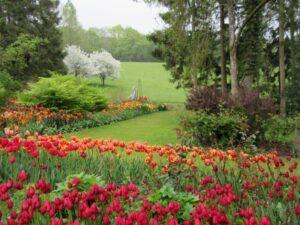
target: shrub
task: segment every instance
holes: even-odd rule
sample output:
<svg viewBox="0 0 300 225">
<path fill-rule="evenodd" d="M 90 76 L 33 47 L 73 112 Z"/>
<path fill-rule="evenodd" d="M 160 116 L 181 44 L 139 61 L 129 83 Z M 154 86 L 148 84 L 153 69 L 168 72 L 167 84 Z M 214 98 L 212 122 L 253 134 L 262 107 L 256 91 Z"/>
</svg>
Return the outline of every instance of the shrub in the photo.
<svg viewBox="0 0 300 225">
<path fill-rule="evenodd" d="M 259 92 L 251 90 L 244 88 L 240 88 L 239 95 L 237 99 L 233 99 L 230 95 L 223 96 L 220 90 L 213 86 L 209 87 L 192 89 L 187 99 L 186 108 L 190 110 L 197 111 L 205 111 L 211 113 L 219 113 L 221 109 L 225 108 L 227 109 L 241 111 L 251 118 L 258 116 L 264 118 L 271 114 L 275 113 L 275 105 L 273 99 L 270 97 L 261 97 Z"/>
<path fill-rule="evenodd" d="M 56 75 L 55 74 L 49 78 L 41 78 L 38 82 L 29 84 L 30 89 L 25 91 L 20 94 L 20 102 L 25 104 L 40 105 L 49 108 L 54 108 L 77 112 L 82 111 L 94 111 L 101 110 L 107 107 L 106 101 L 101 90 L 95 87 L 90 86 L 87 80 L 70 75 L 66 76 Z"/>
<path fill-rule="evenodd" d="M 264 137 L 266 141 L 273 145 L 276 144 L 290 148 L 292 147 L 293 142 L 295 142 L 300 128 L 300 115 L 284 118 L 279 116 L 275 116 L 264 122 L 263 127 L 264 133 Z"/>
<path fill-rule="evenodd" d="M 211 113 L 215 113 L 219 112 L 219 110 L 220 106 L 225 99 L 222 96 L 221 92 L 215 87 L 206 87 L 202 88 L 195 88 L 191 90 L 187 99 L 186 108 L 194 111 L 203 110 Z"/>
<path fill-rule="evenodd" d="M 18 82 L 14 81 L 10 75 L 6 72 L 0 71 L 0 105 L 7 103 L 7 102 L 14 94 L 17 89 L 19 89 L 20 85 Z"/>
<path fill-rule="evenodd" d="M 264 97 L 260 96 L 259 92 L 251 90 L 244 88 L 240 88 L 238 98 L 233 99 L 231 95 L 223 96 L 220 90 L 213 86 L 209 87 L 195 89 L 191 90 L 190 94 L 187 101 L 186 108 L 195 111 L 203 111 L 217 115 L 223 110 L 228 110 L 232 112 L 236 112 L 241 113 L 247 116 L 247 121 L 245 121 L 248 125 L 248 131 L 242 133 L 243 138 L 244 148 L 250 147 L 251 151 L 255 150 L 257 143 L 262 144 L 266 142 L 263 136 L 264 132 L 262 126 L 263 122 L 272 116 L 276 112 L 275 107 L 274 100 L 270 97 Z"/>
<path fill-rule="evenodd" d="M 226 102 L 226 108 L 230 108 L 229 109 L 242 111 L 248 115 L 251 119 L 253 119 L 258 116 L 258 117 L 265 118 L 269 117 L 272 114 L 276 112 L 276 108 L 273 99 L 270 97 L 262 97 L 258 91 L 250 90 L 249 90 L 245 88 L 240 88 L 238 98 L 236 99 L 231 98 L 231 96 L 227 97 Z"/>
<path fill-rule="evenodd" d="M 203 112 L 192 113 L 182 119 L 181 123 L 182 129 L 179 134 L 179 136 L 184 144 L 191 145 L 201 146 L 206 147 L 221 147 L 226 148 L 236 146 L 238 146 L 242 140 L 243 137 L 248 128 L 247 122 L 247 118 L 245 115 L 241 114 L 227 112 L 223 112 L 216 114 L 210 114 L 206 112 L 202 111 Z"/>
<path fill-rule="evenodd" d="M 167 111 L 168 109 L 168 107 L 164 104 L 159 104 L 157 107 L 159 111 Z"/>
</svg>

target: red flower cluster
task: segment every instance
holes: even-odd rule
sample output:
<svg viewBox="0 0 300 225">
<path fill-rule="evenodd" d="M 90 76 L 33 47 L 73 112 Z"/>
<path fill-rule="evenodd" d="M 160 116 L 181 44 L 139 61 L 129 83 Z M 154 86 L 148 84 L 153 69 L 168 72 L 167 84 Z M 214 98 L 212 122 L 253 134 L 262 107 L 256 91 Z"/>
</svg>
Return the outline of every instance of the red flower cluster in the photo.
<svg viewBox="0 0 300 225">
<path fill-rule="evenodd" d="M 115 184 L 111 183 L 104 187 L 93 185 L 90 189 L 85 192 L 80 192 L 74 187 L 52 200 L 48 199 L 44 200 L 43 194 L 49 192 L 48 184 L 44 180 L 40 180 L 33 186 L 26 188 L 26 197 L 21 203 L 18 211 L 14 211 L 14 202 L 7 192 L 19 191 L 23 189 L 21 183 L 9 181 L 0 185 L 1 195 L 6 197 L 0 199 L 7 203 L 7 207 L 10 211 L 5 223 L 0 222 L 0 224 L 8 224 L 8 225 L 37 223 L 42 220 L 47 221 L 52 225 L 61 224 L 70 224 L 75 225 L 84 224 L 89 221 L 90 224 L 101 224 L 132 225 L 136 224 L 141 225 L 151 225 L 166 224 L 170 225 L 179 224 L 189 225 L 210 224 L 232 224 L 226 214 L 225 208 L 220 208 L 218 205 L 229 207 L 231 203 L 236 202 L 237 198 L 232 194 L 230 184 L 223 187 L 217 185 L 210 189 L 207 189 L 202 203 L 196 204 L 189 217 L 185 222 L 178 219 L 178 214 L 181 209 L 181 205 L 177 202 L 173 201 L 164 206 L 159 203 L 151 203 L 147 200 L 147 196 L 141 196 L 139 189 L 132 182 L 128 185 L 122 185 L 119 189 Z M 235 219 L 243 219 L 246 225 L 270 225 L 271 223 L 269 218 L 265 216 L 258 222 L 254 215 L 253 208 L 243 209 L 235 215 Z M 225 205 L 221 199 L 229 198 Z M 219 203 L 217 204 L 212 204 L 215 199 Z"/>
<path fill-rule="evenodd" d="M 204 151 L 199 148 L 189 148 L 185 146 L 150 146 L 144 143 L 134 142 L 127 143 L 114 140 L 94 140 L 89 138 L 79 139 L 74 137 L 67 141 L 62 135 L 52 136 L 28 136 L 24 138 L 10 135 L 6 138 L 0 138 L 0 156 L 2 160 L 1 164 L 11 168 L 18 168 L 13 179 L 6 179 L 1 173 L 0 194 L 0 225 L 37 224 L 68 224 L 72 225 L 87 224 L 151 225 L 160 224 L 177 224 L 192 225 L 219 224 L 272 225 L 288 223 L 294 225 L 300 224 L 300 179 L 297 170 L 298 162 L 289 158 L 280 158 L 275 153 L 264 155 L 251 156 L 246 154 L 233 151 L 210 150 Z M 139 188 L 133 183 L 118 186 L 112 182 L 103 187 L 95 184 L 84 190 L 79 189 L 86 184 L 78 177 L 74 177 L 68 181 L 67 188 L 64 192 L 57 194 L 57 187 L 38 174 L 32 185 L 33 176 L 21 166 L 21 158 L 30 160 L 31 166 L 40 171 L 46 170 L 55 177 L 55 170 L 64 170 L 62 159 L 87 161 L 98 154 L 110 154 L 116 157 L 129 157 L 134 153 L 146 158 L 145 163 L 156 173 L 162 173 L 167 176 L 171 169 L 178 165 L 184 169 L 180 172 L 188 171 L 197 172 L 199 168 L 203 169 L 202 177 L 198 184 L 192 183 L 186 187 L 186 191 L 198 197 L 199 201 L 190 205 L 172 200 L 163 202 L 150 202 L 148 198 L 149 192 Z M 52 160 L 57 162 L 55 168 L 49 167 L 45 160 Z"/>
</svg>

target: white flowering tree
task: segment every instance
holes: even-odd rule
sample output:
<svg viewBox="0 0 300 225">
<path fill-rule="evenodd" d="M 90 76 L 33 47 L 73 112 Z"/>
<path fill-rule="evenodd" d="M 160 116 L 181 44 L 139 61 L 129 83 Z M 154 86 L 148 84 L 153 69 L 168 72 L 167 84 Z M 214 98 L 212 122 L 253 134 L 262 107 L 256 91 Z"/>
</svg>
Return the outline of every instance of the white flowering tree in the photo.
<svg viewBox="0 0 300 225">
<path fill-rule="evenodd" d="M 76 76 L 80 75 L 87 76 L 96 76 L 100 77 L 100 78 L 104 87 L 106 78 L 118 79 L 120 75 L 120 65 L 121 65 L 119 61 L 113 58 L 113 57 L 110 53 L 106 51 L 98 52 L 94 52 L 89 55 L 80 49 L 80 47 L 72 45 L 74 46 L 68 46 L 66 49 L 67 54 L 64 61 L 68 69 L 68 73 Z"/>
<path fill-rule="evenodd" d="M 80 47 L 72 45 L 73 46 L 68 46 L 66 49 L 67 54 L 65 58 L 64 57 L 64 62 L 67 67 L 69 75 L 70 74 L 74 74 L 75 76 L 82 75 L 88 75 L 90 67 L 90 60 L 87 53 L 86 53 L 80 49 Z"/>
<path fill-rule="evenodd" d="M 106 51 L 101 51 L 103 52 L 93 52 L 89 57 L 89 64 L 90 62 L 89 69 L 89 73 L 90 75 L 99 76 L 102 81 L 102 84 L 104 87 L 106 78 L 118 79 L 120 75 L 120 65 L 121 65 L 119 61 L 113 58 L 113 57 L 110 53 Z"/>
</svg>

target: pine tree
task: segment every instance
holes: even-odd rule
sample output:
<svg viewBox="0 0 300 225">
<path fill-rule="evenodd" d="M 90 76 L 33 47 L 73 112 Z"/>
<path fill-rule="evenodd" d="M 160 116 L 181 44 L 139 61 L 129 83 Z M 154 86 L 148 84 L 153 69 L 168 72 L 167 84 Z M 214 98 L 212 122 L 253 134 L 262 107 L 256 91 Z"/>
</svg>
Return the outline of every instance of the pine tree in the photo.
<svg viewBox="0 0 300 225">
<path fill-rule="evenodd" d="M 210 76 L 220 70 L 216 56 L 216 33 L 213 27 L 213 21 L 214 13 L 216 13 L 216 3 L 208 0 L 197 0 L 187 1 L 179 0 L 171 1 L 161 0 L 155 1 L 155 0 L 151 2 L 157 2 L 165 6 L 168 10 L 167 12 L 161 15 L 162 20 L 168 25 L 166 29 L 153 33 L 150 38 L 157 46 L 155 53 L 156 55 L 161 57 L 166 63 L 166 68 L 170 70 L 173 78 L 172 81 L 177 83 L 179 87 L 195 87 L 201 85 L 214 84 L 216 80 L 214 76 Z"/>
<path fill-rule="evenodd" d="M 31 0 L 0 0 L 0 47 L 4 50 L 10 46 L 10 51 L 13 51 L 12 47 L 14 42 L 18 41 L 20 35 L 29 35 L 26 37 L 31 37 L 33 41 L 37 38 L 41 39 L 40 45 L 38 48 L 38 53 L 41 57 L 35 66 L 36 68 L 30 72 L 29 64 L 26 72 L 24 71 L 20 71 L 21 74 L 10 74 L 14 77 L 17 77 L 24 81 L 28 80 L 35 76 L 47 76 L 49 70 L 62 71 L 64 68 L 63 60 L 64 56 L 62 45 L 62 37 L 60 31 L 56 28 L 59 24 L 60 20 L 57 9 L 59 2 L 58 0 L 41 0 L 37 1 Z M 21 52 L 26 52 L 27 45 L 22 45 L 24 49 Z M 30 51 L 28 54 L 21 57 L 30 57 Z M 9 70 L 9 68 L 1 67 L 2 70 Z M 5 65 L 13 65 L 13 63 L 9 63 Z M 17 48 L 21 48 L 19 44 Z"/>
<path fill-rule="evenodd" d="M 262 43 L 262 39 L 263 37 L 262 33 L 263 27 L 262 22 L 262 18 L 263 14 L 261 10 L 256 13 L 255 19 L 246 25 L 243 33 L 241 37 L 239 49 L 239 53 L 240 63 L 239 61 L 240 68 L 240 72 L 241 78 L 243 82 L 243 85 L 249 89 L 252 88 L 253 81 L 258 79 L 259 74 L 259 70 L 261 67 Z M 250 14 L 261 1 L 262 0 L 244 0 L 243 4 L 244 12 L 245 16 L 249 18 Z"/>
<path fill-rule="evenodd" d="M 300 110 L 300 63 L 299 65 L 300 59 L 300 17 L 299 10 L 300 0 L 289 0 L 289 5 L 287 10 L 289 26 L 289 34 L 290 39 L 289 44 L 289 49 L 290 55 L 288 64 L 289 68 L 287 72 L 289 80 L 289 83 L 287 93 L 288 109 L 289 113 L 293 113 Z"/>
<path fill-rule="evenodd" d="M 46 40 L 46 45 L 41 49 L 45 57 L 42 62 L 41 66 L 47 70 L 51 70 L 63 72 L 65 68 L 64 69 L 63 59 L 65 55 L 63 51 L 62 42 L 62 36 L 61 32 L 57 28 L 60 22 L 59 13 L 57 9 L 59 4 L 58 0 L 52 1 L 54 0 L 40 0 L 36 7 L 36 20 L 40 22 L 35 22 L 36 29 L 38 30 L 37 36 L 45 40 Z"/>
<path fill-rule="evenodd" d="M 19 0 L 21 1 L 13 0 L 0 0 L 0 25 L 1 43 L 1 47 L 5 48 L 6 47 L 14 42 L 17 38 L 20 33 L 28 33 L 33 31 L 35 29 L 31 23 L 33 19 L 29 17 L 30 14 L 33 10 L 33 4 L 31 0 Z"/>
</svg>

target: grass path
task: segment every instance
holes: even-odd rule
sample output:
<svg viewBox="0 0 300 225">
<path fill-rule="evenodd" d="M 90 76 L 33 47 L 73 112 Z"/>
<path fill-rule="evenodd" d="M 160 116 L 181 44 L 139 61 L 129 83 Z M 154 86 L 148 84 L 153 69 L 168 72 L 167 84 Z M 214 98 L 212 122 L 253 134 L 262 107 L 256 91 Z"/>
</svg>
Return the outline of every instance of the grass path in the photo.
<svg viewBox="0 0 300 225">
<path fill-rule="evenodd" d="M 166 111 L 164 112 L 159 112 L 155 113 L 116 123 L 107 126 L 103 126 L 96 128 L 88 129 L 84 130 L 74 133 L 67 135 L 70 136 L 75 135 L 81 138 L 86 137 L 101 139 L 107 138 L 111 138 L 124 141 L 145 141 L 150 144 L 157 145 L 174 144 L 178 143 L 175 130 L 178 126 L 178 111 Z"/>
<path fill-rule="evenodd" d="M 186 92 L 182 89 L 176 89 L 174 84 L 170 82 L 171 75 L 170 72 L 165 70 L 162 63 L 124 62 L 121 67 L 121 74 L 120 79 L 116 80 L 107 79 L 105 87 L 101 87 L 99 79 L 92 80 L 94 84 L 102 88 L 104 93 L 111 102 L 127 99 L 131 93 L 133 86 L 138 87 L 141 95 L 149 97 L 151 102 L 160 103 L 166 103 L 174 108 L 170 111 L 156 113 L 139 117 L 133 119 L 95 128 L 83 130 L 78 132 L 67 135 L 68 136 L 75 135 L 81 138 L 88 137 L 101 139 L 106 138 L 111 138 L 126 141 L 145 141 L 150 144 L 161 145 L 178 143 L 175 130 L 178 126 L 179 119 L 177 115 L 181 112 L 182 106 L 186 98 Z"/>
</svg>

